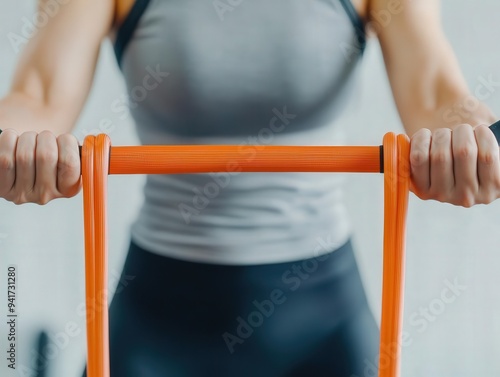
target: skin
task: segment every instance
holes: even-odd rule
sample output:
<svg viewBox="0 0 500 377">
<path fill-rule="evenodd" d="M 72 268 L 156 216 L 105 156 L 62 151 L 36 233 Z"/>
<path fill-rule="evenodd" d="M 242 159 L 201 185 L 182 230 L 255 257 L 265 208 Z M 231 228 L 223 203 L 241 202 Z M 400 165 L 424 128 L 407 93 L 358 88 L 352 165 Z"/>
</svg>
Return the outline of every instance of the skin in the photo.
<svg viewBox="0 0 500 377">
<path fill-rule="evenodd" d="M 487 127 L 497 119 L 487 106 L 480 102 L 473 112 L 450 118 L 445 115 L 458 103 L 462 104 L 473 97 L 468 89 L 453 52 L 441 29 L 439 0 L 400 0 L 400 12 L 392 15 L 390 22 L 383 25 L 375 22 L 373 26 L 380 42 L 388 75 L 396 104 L 406 132 L 411 138 L 410 160 L 411 164 L 411 190 L 421 199 L 432 199 L 465 207 L 477 204 L 488 204 L 499 197 L 500 189 L 499 150 L 495 137 Z M 369 14 L 389 10 L 394 0 L 372 0 L 369 5 Z"/>
<path fill-rule="evenodd" d="M 445 115 L 455 106 L 473 97 L 468 89 L 453 52 L 440 27 L 439 0 L 353 0 L 354 5 L 373 36 L 379 40 L 396 105 L 406 132 L 411 142 L 411 189 L 419 198 L 436 200 L 466 207 L 478 204 L 488 204 L 500 196 L 499 148 L 492 132 L 486 127 L 497 119 L 486 106 L 479 102 L 473 111 L 456 115 L 451 118 Z M 131 8 L 134 0 L 73 0 L 61 8 L 27 45 L 18 64 L 9 93 L 0 102 L 0 129 L 5 130 L 0 136 L 0 196 L 17 204 L 30 202 L 44 204 L 56 198 L 71 197 L 77 194 L 81 188 L 78 142 L 71 132 L 89 93 L 98 57 L 101 42 L 116 30 Z M 382 13 L 391 17 L 383 23 L 378 16 Z M 40 0 L 40 7 L 44 6 L 44 0 Z"/>
</svg>

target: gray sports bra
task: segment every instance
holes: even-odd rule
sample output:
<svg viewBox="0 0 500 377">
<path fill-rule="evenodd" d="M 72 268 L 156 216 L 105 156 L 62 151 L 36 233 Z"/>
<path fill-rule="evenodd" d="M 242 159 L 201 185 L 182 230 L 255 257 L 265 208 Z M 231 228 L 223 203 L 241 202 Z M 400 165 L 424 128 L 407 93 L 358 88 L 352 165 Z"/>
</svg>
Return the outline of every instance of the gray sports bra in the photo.
<svg viewBox="0 0 500 377">
<path fill-rule="evenodd" d="M 138 0 L 118 32 L 115 44 L 115 51 L 129 91 L 131 112 L 136 122 L 138 136 L 143 144 L 241 144 L 241 153 L 249 158 L 258 151 L 249 145 L 287 144 L 292 145 L 329 145 L 343 143 L 336 119 L 353 92 L 355 74 L 365 43 L 363 25 L 349 0 Z M 216 174 L 148 175 L 144 189 L 145 198 L 139 214 L 131 227 L 132 239 L 140 246 L 153 252 L 177 258 L 210 263 L 253 264 L 295 260 L 328 252 L 342 245 L 349 238 L 350 228 L 341 199 L 341 176 L 332 174 L 288 173 L 241 173 L 231 171 Z"/>
</svg>

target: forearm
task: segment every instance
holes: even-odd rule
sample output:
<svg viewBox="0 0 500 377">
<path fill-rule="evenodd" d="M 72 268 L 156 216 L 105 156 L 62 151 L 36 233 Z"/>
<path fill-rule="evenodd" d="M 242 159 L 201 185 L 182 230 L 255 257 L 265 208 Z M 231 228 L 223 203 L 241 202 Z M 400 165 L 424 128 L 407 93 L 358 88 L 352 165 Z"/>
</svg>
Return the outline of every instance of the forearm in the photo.
<svg viewBox="0 0 500 377">
<path fill-rule="evenodd" d="M 462 123 L 474 126 L 481 124 L 490 124 L 497 119 L 489 108 L 472 95 L 450 44 L 443 32 L 440 21 L 438 0 L 415 1 L 401 0 L 400 7 L 386 26 L 379 29 L 378 35 L 394 97 L 405 130 L 411 136 L 420 129 L 454 128 Z M 391 0 L 371 0 L 375 11 L 382 12 L 391 7 Z"/>
<path fill-rule="evenodd" d="M 11 128 L 21 133 L 25 131 L 38 131 L 49 130 L 58 135 L 71 131 L 83 107 L 91 87 L 102 40 L 105 38 L 111 29 L 115 0 L 71 0 L 65 2 L 51 18 L 48 23 L 33 36 L 25 47 L 17 64 L 8 93 L 5 98 L 0 98 L 0 129 Z M 44 8 L 48 3 L 44 0 L 39 0 L 40 11 L 48 13 Z"/>
<path fill-rule="evenodd" d="M 421 128 L 426 128 L 432 131 L 438 128 L 454 128 L 462 124 L 468 124 L 474 127 L 481 124 L 489 125 L 498 120 L 498 119 L 489 107 L 471 94 L 459 94 L 450 92 L 448 95 L 444 95 L 441 101 L 432 109 L 416 108 L 412 109 L 408 114 L 401 114 L 401 116 L 406 133 L 411 136 Z"/>
<path fill-rule="evenodd" d="M 469 88 L 455 56 L 449 44 L 442 35 L 435 43 L 440 48 L 433 48 L 429 47 L 426 55 L 417 52 L 413 62 L 407 61 L 406 72 L 393 73 L 393 76 L 400 75 L 397 79 L 392 82 L 395 98 L 404 127 L 409 137 L 422 128 L 433 130 L 440 128 L 454 128 L 462 124 L 468 124 L 474 126 L 482 124 L 488 125 L 497 120 L 490 108 L 474 96 Z"/>
</svg>

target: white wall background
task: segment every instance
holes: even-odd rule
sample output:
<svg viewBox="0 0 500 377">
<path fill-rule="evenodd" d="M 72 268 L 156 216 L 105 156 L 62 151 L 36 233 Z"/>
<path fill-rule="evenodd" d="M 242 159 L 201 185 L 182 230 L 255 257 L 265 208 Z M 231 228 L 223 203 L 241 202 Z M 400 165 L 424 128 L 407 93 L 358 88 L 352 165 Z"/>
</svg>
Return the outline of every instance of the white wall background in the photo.
<svg viewBox="0 0 500 377">
<path fill-rule="evenodd" d="M 405 327 L 409 340 L 403 349 L 402 372 L 405 377 L 453 376 L 458 377 L 499 375 L 500 371 L 500 293 L 497 288 L 500 284 L 500 248 L 500 203 L 465 209 L 433 202 L 424 202 L 411 197 L 408 224 L 407 277 L 405 304 Z M 0 283 L 0 354 L 4 355 L 6 349 L 6 265 L 18 265 L 19 344 L 18 365 L 30 366 L 37 332 L 44 327 L 51 335 L 62 332 L 68 324 L 74 323 L 81 332 L 66 342 L 60 337 L 47 371 L 49 377 L 75 377 L 80 375 L 85 346 L 84 318 L 78 309 L 84 298 L 82 200 L 81 193 L 77 198 L 53 201 L 48 206 L 27 205 L 17 206 L 0 199 Z M 443 5 L 443 21 L 446 32 L 455 50 L 469 84 L 474 89 L 482 78 L 492 77 L 500 82 L 500 27 L 496 15 L 500 13 L 500 2 L 493 0 L 444 0 Z M 355 243 L 359 264 L 373 310 L 379 316 L 381 291 L 382 201 L 382 175 L 350 175 L 346 196 L 355 228 Z M 348 132 L 349 144 L 379 145 L 385 132 L 392 130 L 402 132 L 389 90 L 377 41 L 371 41 L 366 52 L 359 96 L 342 122 Z M 115 128 L 109 133 L 114 145 L 138 144 L 130 120 L 122 121 L 110 110 L 111 102 L 125 92 L 109 42 L 103 48 L 93 91 L 74 133 L 82 140 L 85 129 L 90 130 L 108 117 Z M 115 285 L 128 243 L 128 228 L 141 201 L 140 190 L 143 180 L 141 176 L 111 176 L 110 181 L 110 285 Z M 6 93 L 18 54 L 12 47 L 7 36 L 9 32 L 20 33 L 24 16 L 32 17 L 33 0 L 0 3 L 0 96 Z M 421 311 L 426 308 L 435 313 L 441 309 L 439 300 L 447 281 L 465 286 L 453 303 L 445 304 L 443 312 L 426 320 Z M 495 88 L 486 102 L 500 115 L 500 92 Z M 0 359 L 1 376 L 34 376 L 29 372 L 9 372 L 3 355 Z"/>
</svg>

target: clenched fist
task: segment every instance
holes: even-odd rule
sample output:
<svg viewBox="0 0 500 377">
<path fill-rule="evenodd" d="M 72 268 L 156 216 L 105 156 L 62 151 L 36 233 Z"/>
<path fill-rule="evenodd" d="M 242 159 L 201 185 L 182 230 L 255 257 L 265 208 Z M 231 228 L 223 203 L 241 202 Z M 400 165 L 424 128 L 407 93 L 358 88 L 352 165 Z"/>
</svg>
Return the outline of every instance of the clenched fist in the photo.
<svg viewBox="0 0 500 377">
<path fill-rule="evenodd" d="M 474 128 L 466 123 L 453 129 L 442 128 L 431 131 L 425 128 L 418 131 L 411 138 L 410 158 L 411 170 L 411 189 L 420 199 L 432 199 L 465 207 L 470 207 L 476 204 L 488 204 L 500 197 L 500 174 L 499 145 L 492 131 L 486 126 L 481 125 Z"/>
<path fill-rule="evenodd" d="M 81 188 L 80 163 L 78 140 L 71 134 L 67 133 L 56 137 L 51 131 L 43 131 L 39 133 L 32 131 L 25 132 L 20 135 L 13 129 L 4 129 L 0 135 L 0 197 L 17 204 L 21 204 L 30 202 L 43 205 L 56 198 L 64 197 L 68 198 L 77 195 Z"/>
</svg>

